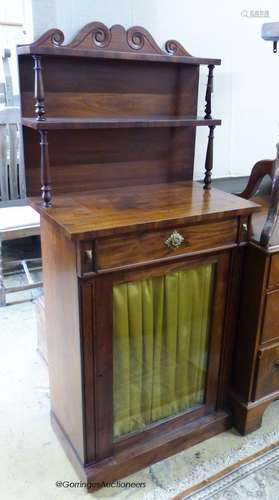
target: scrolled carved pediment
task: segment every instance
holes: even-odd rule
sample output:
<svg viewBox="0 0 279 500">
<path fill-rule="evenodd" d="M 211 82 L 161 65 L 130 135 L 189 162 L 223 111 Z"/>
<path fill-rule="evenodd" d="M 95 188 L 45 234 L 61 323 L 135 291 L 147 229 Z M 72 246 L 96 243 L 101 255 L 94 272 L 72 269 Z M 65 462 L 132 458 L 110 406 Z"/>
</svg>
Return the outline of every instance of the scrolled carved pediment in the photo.
<svg viewBox="0 0 279 500">
<path fill-rule="evenodd" d="M 84 26 L 73 39 L 69 44 L 63 44 L 64 40 L 64 35 L 62 31 L 58 29 L 50 29 L 31 45 L 33 48 L 40 47 L 53 48 L 58 47 L 63 48 L 80 49 L 105 50 L 119 52 L 127 52 L 149 54 L 154 54 L 176 56 L 191 56 L 180 43 L 174 40 L 170 40 L 165 43 L 165 51 L 161 49 L 149 32 L 141 26 L 134 26 L 126 30 L 122 25 L 114 25 L 110 28 L 100 22 L 93 22 Z"/>
</svg>

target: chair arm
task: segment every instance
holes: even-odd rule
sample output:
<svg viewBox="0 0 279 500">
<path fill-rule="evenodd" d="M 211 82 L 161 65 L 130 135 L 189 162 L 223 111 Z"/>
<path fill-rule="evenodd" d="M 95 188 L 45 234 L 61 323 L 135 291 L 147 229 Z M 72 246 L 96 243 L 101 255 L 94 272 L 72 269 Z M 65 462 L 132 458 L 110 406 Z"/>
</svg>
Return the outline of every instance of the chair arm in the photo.
<svg viewBox="0 0 279 500">
<path fill-rule="evenodd" d="M 261 181 L 265 175 L 269 175 L 272 179 L 276 160 L 261 160 L 256 163 L 252 169 L 248 182 L 245 188 L 238 196 L 243 198 L 248 199 L 254 194 L 255 194 L 259 186 Z"/>
<path fill-rule="evenodd" d="M 279 192 L 279 144 L 277 144 L 277 156 L 272 177 L 273 178 L 272 183 L 271 197 L 268 212 L 267 218 L 264 225 L 261 235 L 260 240 L 260 244 L 265 247 L 268 247 L 271 238 L 276 225 L 277 220 L 278 216 Z"/>
</svg>

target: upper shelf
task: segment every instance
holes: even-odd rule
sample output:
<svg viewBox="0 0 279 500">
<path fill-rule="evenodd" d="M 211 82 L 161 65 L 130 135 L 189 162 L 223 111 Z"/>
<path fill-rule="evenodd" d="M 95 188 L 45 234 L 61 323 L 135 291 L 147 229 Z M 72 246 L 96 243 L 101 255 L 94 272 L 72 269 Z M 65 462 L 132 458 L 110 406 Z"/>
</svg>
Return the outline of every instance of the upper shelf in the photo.
<svg viewBox="0 0 279 500">
<path fill-rule="evenodd" d="M 50 118 L 40 121 L 32 117 L 26 117 L 22 118 L 22 123 L 23 125 L 37 130 L 77 129 L 124 128 L 135 127 L 133 128 L 156 127 L 176 127 L 199 126 L 210 126 L 221 125 L 221 120 L 217 119 L 205 119 L 201 117 L 187 116 L 156 116 L 152 117 L 148 116 L 128 116 L 126 117 L 101 117 L 83 118 L 69 117 L 57 118 L 59 117 Z"/>
<path fill-rule="evenodd" d="M 86 25 L 74 38 L 69 44 L 63 45 L 64 39 L 64 35 L 62 31 L 58 29 L 52 29 L 43 34 L 37 41 L 31 44 L 18 46 L 16 51 L 20 55 L 33 54 L 77 57 L 98 58 L 157 62 L 180 63 L 194 65 L 221 65 L 221 59 L 198 58 L 191 56 L 185 48 L 180 43 L 175 40 L 168 40 L 165 44 L 165 51 L 161 49 L 148 31 L 139 26 L 132 27 L 126 31 L 124 27 L 120 25 L 115 25 L 110 28 L 99 22 L 93 22 Z"/>
<path fill-rule="evenodd" d="M 17 55 L 28 55 L 32 54 L 43 55 L 49 55 L 73 57 L 79 57 L 101 59 L 126 60 L 130 60 L 154 62 L 175 63 L 194 65 L 221 65 L 221 60 L 213 58 L 203 58 L 191 56 L 179 56 L 164 54 L 160 55 L 156 54 L 132 53 L 126 52 L 97 50 L 87 49 L 74 49 L 67 47 L 39 47 L 35 49 L 32 45 L 23 45 L 17 47 Z"/>
</svg>

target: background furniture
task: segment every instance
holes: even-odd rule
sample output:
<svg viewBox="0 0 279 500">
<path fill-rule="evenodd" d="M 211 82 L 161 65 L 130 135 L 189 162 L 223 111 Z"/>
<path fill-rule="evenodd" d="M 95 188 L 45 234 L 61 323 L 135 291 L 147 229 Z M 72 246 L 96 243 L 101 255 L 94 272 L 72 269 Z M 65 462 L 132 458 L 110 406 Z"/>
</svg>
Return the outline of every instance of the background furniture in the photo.
<svg viewBox="0 0 279 500">
<path fill-rule="evenodd" d="M 10 287 L 6 287 L 4 283 L 4 268 L 5 270 L 2 248 L 3 242 L 33 236 L 40 235 L 40 216 L 29 206 L 20 206 L 16 207 L 10 207 L 0 208 L 0 306 L 6 306 L 6 294 L 36 288 L 42 286 L 42 282 L 34 281 L 30 273 L 29 266 L 33 269 L 41 269 L 41 258 L 14 260 L 9 264 L 9 267 L 16 267 L 21 266 L 25 274 L 27 280 L 27 284 Z"/>
<path fill-rule="evenodd" d="M 33 269 L 41 269 L 41 259 L 23 259 L 10 261 L 8 266 L 9 270 L 21 267 L 27 279 L 27 284 L 10 287 L 6 287 L 4 283 L 4 270 L 7 266 L 6 262 L 4 266 L 3 242 L 27 237 L 40 235 L 40 219 L 37 213 L 29 206 L 23 206 L 26 201 L 26 194 L 23 156 L 21 142 L 20 114 L 19 107 L 15 105 L 15 101 L 9 63 L 10 51 L 6 48 L 2 58 L 5 81 L 1 87 L 3 94 L 3 105 L 0 111 L 0 307 L 6 305 L 6 294 L 41 287 L 43 282 L 34 282 L 29 270 L 29 266 Z"/>
<path fill-rule="evenodd" d="M 211 117 L 211 100 L 213 68 L 220 60 L 191 57 L 177 41 L 166 42 L 166 52 L 162 51 L 148 32 L 139 26 L 126 30 L 117 24 L 110 29 L 97 22 L 85 26 L 69 45 L 63 45 L 63 32 L 51 29 L 32 45 L 18 47 L 27 190 L 32 205 L 41 215 L 42 240 L 49 367 L 53 427 L 80 475 L 99 486 L 105 481 L 119 478 L 223 430 L 232 424 L 227 408 L 229 381 L 235 325 L 235 306 L 239 283 L 240 247 L 246 244 L 250 217 L 257 207 L 254 203 L 210 188 L 213 163 L 213 131 L 220 121 Z M 192 181 L 196 126 L 209 126 L 209 136 L 205 158 L 204 187 Z M 197 117 L 199 64 L 208 64 L 205 117 Z M 37 196 L 41 177 L 42 200 Z M 33 94 L 35 98 L 35 117 L 33 109 Z"/>
<path fill-rule="evenodd" d="M 276 159 L 259 161 L 253 168 L 247 186 L 240 196 L 247 199 L 251 198 L 261 205 L 261 211 L 253 215 L 249 244 L 244 252 L 242 293 L 237 343 L 232 384 L 232 407 L 234 415 L 235 425 L 243 435 L 260 427 L 265 409 L 272 401 L 279 398 L 279 249 L 278 205 L 279 197 L 279 145 L 278 143 Z M 273 51 L 277 53 L 277 43 L 279 39 L 279 23 L 265 23 L 262 29 L 262 36 L 264 40 L 273 41 Z M 267 176 L 270 181 L 270 192 L 264 196 L 260 191 L 261 184 Z"/>
<path fill-rule="evenodd" d="M 23 155 L 20 146 L 21 135 L 19 129 L 20 114 L 18 107 L 12 105 L 13 103 L 12 85 L 11 85 L 9 72 L 6 76 L 6 84 L 5 89 L 6 103 L 12 104 L 0 109 L 0 306 L 6 306 L 6 294 L 34 288 L 42 286 L 42 282 L 34 282 L 28 269 L 28 265 L 38 268 L 41 266 L 41 258 L 31 259 L 15 260 L 9 263 L 9 268 L 16 268 L 20 265 L 24 272 L 27 279 L 27 284 L 10 287 L 5 287 L 4 282 L 4 271 L 3 242 L 9 240 L 28 237 L 36 235 L 40 236 L 40 219 L 37 213 L 29 206 L 24 206 L 26 195 L 23 162 Z M 7 71 L 8 66 L 4 62 L 4 67 Z"/>
<path fill-rule="evenodd" d="M 24 168 L 22 149 L 22 143 L 21 128 L 19 127 L 20 119 L 20 113 L 19 106 L 16 106 L 15 97 L 13 93 L 13 87 L 9 63 L 9 58 L 11 55 L 10 49 L 4 49 L 4 53 L 2 58 L 5 81 L 2 85 L 3 93 L 3 104 L 0 108 L 0 206 L 6 205 L 9 200 L 16 200 L 26 198 L 26 194 Z"/>
<path fill-rule="evenodd" d="M 251 228 L 250 241 L 244 256 L 242 293 L 239 326 L 239 330 L 232 383 L 232 404 L 237 428 L 243 435 L 260 427 L 263 414 L 269 403 L 279 397 L 279 274 L 279 229 L 278 225 L 279 175 L 279 145 L 277 145 L 277 160 L 267 160 L 259 161 L 253 168 L 247 187 L 240 195 L 245 198 L 251 198 L 261 205 L 261 211 L 253 215 Z M 270 194 L 265 196 L 259 195 L 260 182 L 265 176 L 269 176 L 271 180 L 271 187 Z"/>
</svg>

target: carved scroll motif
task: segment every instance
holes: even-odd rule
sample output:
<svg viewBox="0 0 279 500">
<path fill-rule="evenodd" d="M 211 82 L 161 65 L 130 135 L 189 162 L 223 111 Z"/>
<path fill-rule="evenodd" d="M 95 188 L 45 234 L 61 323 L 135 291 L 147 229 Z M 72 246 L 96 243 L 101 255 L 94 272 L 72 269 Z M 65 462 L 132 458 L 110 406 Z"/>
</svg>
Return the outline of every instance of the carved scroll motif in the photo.
<svg viewBox="0 0 279 500">
<path fill-rule="evenodd" d="M 191 56 L 178 41 L 170 40 L 165 43 L 165 51 L 161 49 L 149 32 L 141 26 L 134 26 L 126 30 L 122 25 L 114 25 L 110 28 L 100 22 L 93 22 L 84 26 L 69 44 L 63 45 L 64 39 L 64 35 L 62 31 L 58 29 L 50 29 L 31 45 L 33 49 L 41 47 L 53 47 L 80 49 L 105 50 L 127 52 L 138 52 L 146 54 L 155 54 L 175 56 Z"/>
<path fill-rule="evenodd" d="M 168 40 L 165 44 L 165 46 L 166 52 L 170 54 L 170 55 L 179 56 L 191 56 L 191 55 L 178 41 L 174 40 Z"/>
<path fill-rule="evenodd" d="M 33 43 L 30 45 L 33 47 L 58 47 L 62 45 L 64 41 L 64 35 L 62 31 L 58 29 L 54 28 L 47 31 Z"/>
</svg>

